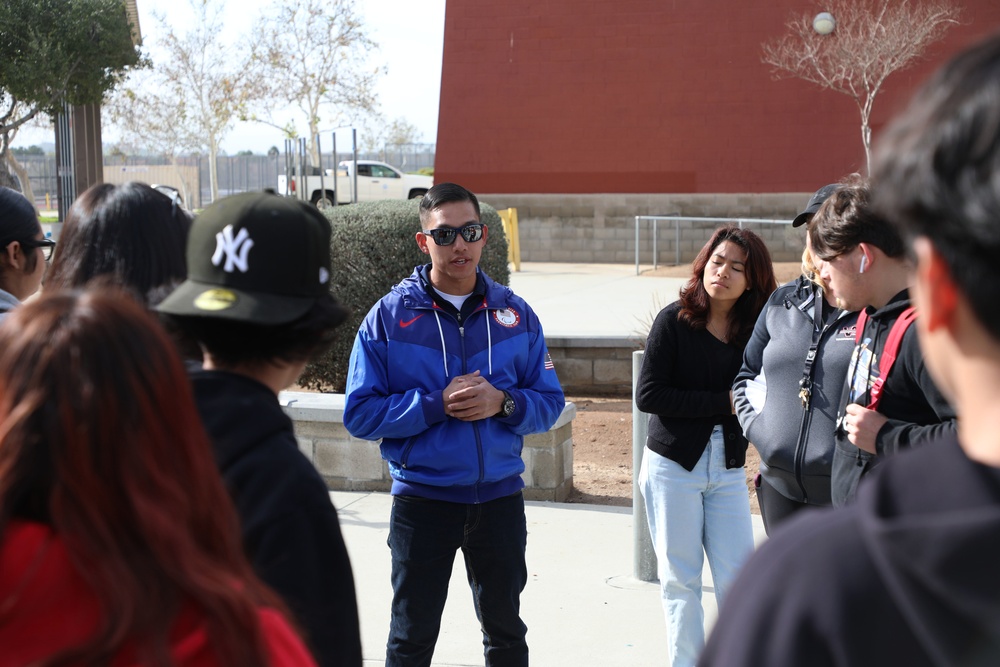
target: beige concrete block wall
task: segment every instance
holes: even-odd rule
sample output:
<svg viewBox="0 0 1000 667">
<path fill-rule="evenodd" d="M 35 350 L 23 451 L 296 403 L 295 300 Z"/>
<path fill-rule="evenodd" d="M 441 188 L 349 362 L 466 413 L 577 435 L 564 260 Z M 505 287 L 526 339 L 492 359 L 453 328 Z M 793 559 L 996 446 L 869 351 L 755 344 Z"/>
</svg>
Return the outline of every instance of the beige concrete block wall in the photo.
<svg viewBox="0 0 1000 667">
<path fill-rule="evenodd" d="M 521 261 L 529 262 L 610 263 L 634 263 L 636 255 L 635 216 L 677 215 L 702 217 L 791 220 L 813 193 L 766 193 L 762 194 L 552 194 L 548 195 L 482 194 L 480 199 L 500 209 L 512 207 L 518 210 Z M 674 222 L 657 223 L 656 264 L 690 263 L 716 227 L 718 223 L 679 222 L 675 230 Z M 804 243 L 804 231 L 785 224 L 746 224 L 763 236 L 775 261 L 795 261 L 799 259 Z M 639 261 L 644 264 L 654 263 L 652 221 L 642 221 L 639 226 Z"/>
<path fill-rule="evenodd" d="M 340 394 L 322 394 L 306 392 L 282 392 L 279 398 L 286 412 L 293 420 L 300 449 L 314 464 L 331 490 L 360 491 L 388 491 L 391 486 L 387 463 L 382 460 L 377 442 L 362 440 L 352 437 L 343 425 L 344 396 Z M 573 458 L 572 441 L 572 422 L 576 414 L 576 407 L 569 402 L 556 423 L 548 432 L 526 436 L 522 456 L 526 468 L 522 476 L 526 486 L 524 493 L 527 500 L 565 501 L 572 489 Z"/>
<path fill-rule="evenodd" d="M 546 345 L 552 358 L 563 390 L 568 394 L 631 396 L 632 380 L 632 352 L 642 347 L 644 336 L 639 336 L 637 331 L 635 338 L 609 337 L 546 337 Z"/>
</svg>

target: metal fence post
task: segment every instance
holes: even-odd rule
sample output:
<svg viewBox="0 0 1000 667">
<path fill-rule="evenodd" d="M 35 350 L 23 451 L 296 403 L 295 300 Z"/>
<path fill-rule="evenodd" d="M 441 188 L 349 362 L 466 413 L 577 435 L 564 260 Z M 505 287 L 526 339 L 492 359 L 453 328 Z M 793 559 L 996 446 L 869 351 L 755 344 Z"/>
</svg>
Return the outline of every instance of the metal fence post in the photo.
<svg viewBox="0 0 1000 667">
<path fill-rule="evenodd" d="M 640 261 L 639 252 L 640 234 L 639 230 L 640 224 L 640 216 L 635 216 L 635 266 L 636 276 L 640 275 Z"/>
<path fill-rule="evenodd" d="M 681 265 L 681 234 L 679 224 L 680 221 L 675 219 L 674 221 L 675 233 L 675 265 Z"/>
<path fill-rule="evenodd" d="M 633 576 L 640 581 L 654 582 L 658 580 L 657 571 L 657 558 L 654 551 L 649 531 L 644 500 L 639 490 L 638 480 L 648 428 L 647 415 L 637 409 L 635 399 L 635 391 L 642 364 L 644 351 L 633 351 L 632 360 L 633 396 L 632 426 L 633 436 Z"/>
</svg>

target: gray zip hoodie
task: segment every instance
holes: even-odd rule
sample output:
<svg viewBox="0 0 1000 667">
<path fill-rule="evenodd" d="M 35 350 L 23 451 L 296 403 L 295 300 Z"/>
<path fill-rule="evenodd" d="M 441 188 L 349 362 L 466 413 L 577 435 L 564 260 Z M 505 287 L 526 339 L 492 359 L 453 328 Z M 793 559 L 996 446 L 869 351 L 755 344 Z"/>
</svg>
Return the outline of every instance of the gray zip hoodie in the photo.
<svg viewBox="0 0 1000 667">
<path fill-rule="evenodd" d="M 767 482 L 786 497 L 799 502 L 820 505 L 831 504 L 831 468 L 835 445 L 834 435 L 837 409 L 854 343 L 854 331 L 857 314 L 842 312 L 829 324 L 824 324 L 822 313 L 822 291 L 804 276 L 780 287 L 773 293 L 758 320 L 744 354 L 744 363 L 733 385 L 734 407 L 745 434 L 758 451 L 761 459 L 760 472 Z M 800 397 L 803 379 L 807 373 L 806 358 L 814 341 L 817 345 L 814 360 L 809 371 L 809 404 Z"/>
</svg>

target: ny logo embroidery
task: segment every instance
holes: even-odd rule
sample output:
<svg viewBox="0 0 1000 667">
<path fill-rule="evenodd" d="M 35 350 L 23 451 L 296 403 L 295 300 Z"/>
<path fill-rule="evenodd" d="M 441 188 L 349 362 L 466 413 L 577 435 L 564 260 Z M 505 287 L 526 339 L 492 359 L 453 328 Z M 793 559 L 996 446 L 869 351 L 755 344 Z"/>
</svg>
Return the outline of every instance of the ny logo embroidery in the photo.
<svg viewBox="0 0 1000 667">
<path fill-rule="evenodd" d="M 245 228 L 241 229 L 234 239 L 232 225 L 228 225 L 220 232 L 216 234 L 217 247 L 212 257 L 212 263 L 216 266 L 220 265 L 225 254 L 225 263 L 223 270 L 228 273 L 232 273 L 235 267 L 245 274 L 248 270 L 248 254 L 254 243 Z"/>
</svg>

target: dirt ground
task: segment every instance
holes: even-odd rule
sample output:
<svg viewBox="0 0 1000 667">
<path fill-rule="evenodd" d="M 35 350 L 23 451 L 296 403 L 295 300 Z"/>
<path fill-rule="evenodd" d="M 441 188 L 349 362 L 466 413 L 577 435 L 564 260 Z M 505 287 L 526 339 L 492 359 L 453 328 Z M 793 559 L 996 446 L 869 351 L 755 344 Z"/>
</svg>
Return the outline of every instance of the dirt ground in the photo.
<svg viewBox="0 0 1000 667">
<path fill-rule="evenodd" d="M 632 506 L 632 404 L 630 398 L 568 396 L 567 400 L 576 404 L 577 415 L 573 423 L 574 459 L 574 490 L 567 502 L 622 506 Z M 751 446 L 748 451 L 745 469 L 751 509 L 754 513 L 759 513 L 752 481 L 757 472 L 759 460 L 756 450 Z M 799 275 L 799 263 L 775 263 L 775 273 L 779 285 Z M 685 277 L 690 275 L 690 265 L 657 268 L 642 275 Z"/>
<path fill-rule="evenodd" d="M 633 458 L 632 435 L 632 404 L 630 398 L 590 397 L 567 396 L 567 401 L 575 404 L 578 412 L 573 422 L 573 491 L 566 502 L 619 506 L 632 506 L 632 478 Z M 746 472 L 748 491 L 752 513 L 759 513 L 752 481 L 757 472 L 759 461 L 756 450 L 750 447 L 747 454 Z"/>
</svg>

